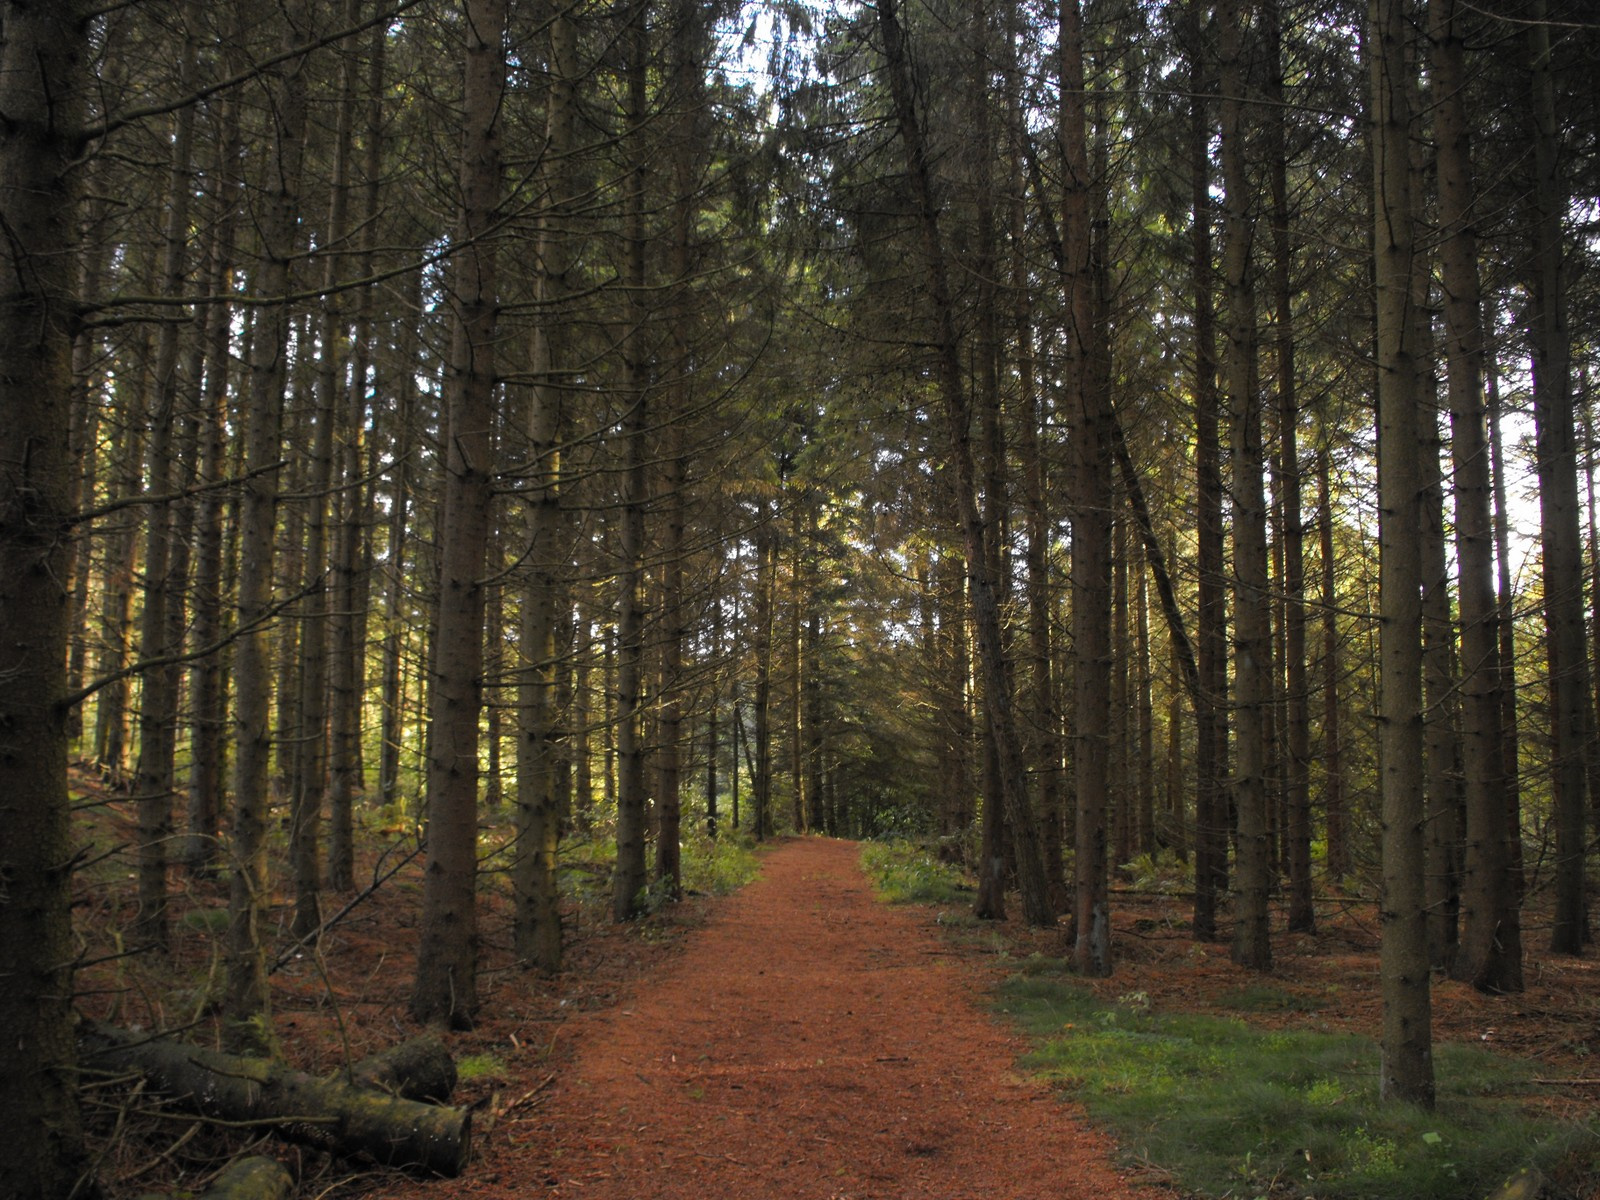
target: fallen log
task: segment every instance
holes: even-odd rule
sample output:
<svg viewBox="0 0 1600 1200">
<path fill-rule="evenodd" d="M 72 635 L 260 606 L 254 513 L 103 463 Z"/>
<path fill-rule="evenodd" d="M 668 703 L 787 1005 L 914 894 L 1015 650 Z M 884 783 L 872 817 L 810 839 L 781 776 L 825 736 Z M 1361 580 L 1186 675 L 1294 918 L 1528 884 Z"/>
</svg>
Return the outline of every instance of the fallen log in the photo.
<svg viewBox="0 0 1600 1200">
<path fill-rule="evenodd" d="M 142 1075 L 154 1090 L 185 1109 L 227 1121 L 261 1124 L 285 1139 L 342 1156 L 365 1159 L 388 1166 L 419 1169 L 450 1177 L 458 1176 L 469 1155 L 471 1118 L 469 1111 L 418 1102 L 355 1087 L 341 1079 L 325 1079 L 295 1071 L 279 1061 L 234 1055 L 164 1039 L 152 1038 L 106 1026 L 83 1023 L 78 1034 L 83 1067 Z"/>
<path fill-rule="evenodd" d="M 252 1156 L 234 1161 L 218 1175 L 198 1200 L 288 1200 L 295 1188 L 295 1181 L 288 1171 L 276 1160 L 263 1156 Z"/>
<path fill-rule="evenodd" d="M 383 1092 L 407 1099 L 441 1104 L 448 1101 L 458 1079 L 453 1057 L 437 1035 L 427 1034 L 407 1041 L 358 1061 L 349 1068 L 349 1082 L 357 1087 Z"/>
</svg>

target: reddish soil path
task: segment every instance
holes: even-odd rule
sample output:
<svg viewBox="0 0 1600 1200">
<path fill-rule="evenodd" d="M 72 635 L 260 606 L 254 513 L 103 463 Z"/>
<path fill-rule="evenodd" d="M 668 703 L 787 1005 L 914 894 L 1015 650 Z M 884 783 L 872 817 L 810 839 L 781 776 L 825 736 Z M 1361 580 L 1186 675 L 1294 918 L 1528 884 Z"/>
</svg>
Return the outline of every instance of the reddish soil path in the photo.
<svg viewBox="0 0 1600 1200">
<path fill-rule="evenodd" d="M 578 1046 L 536 1107 L 508 1113 L 484 1135 L 480 1161 L 452 1188 L 453 1195 L 546 1195 L 616 1200 L 774 1198 L 822 1200 L 995 1198 L 999 1200 L 1150 1197 L 1111 1167 L 1109 1141 L 1088 1129 L 1066 1103 L 1013 1074 L 1010 1064 L 1021 1047 L 980 1008 L 979 979 L 910 914 L 875 903 L 850 843 L 799 838 L 777 849 L 765 861 L 761 879 L 718 907 L 661 974 L 640 980 L 631 1000 L 573 1019 L 562 1036 Z"/>
</svg>

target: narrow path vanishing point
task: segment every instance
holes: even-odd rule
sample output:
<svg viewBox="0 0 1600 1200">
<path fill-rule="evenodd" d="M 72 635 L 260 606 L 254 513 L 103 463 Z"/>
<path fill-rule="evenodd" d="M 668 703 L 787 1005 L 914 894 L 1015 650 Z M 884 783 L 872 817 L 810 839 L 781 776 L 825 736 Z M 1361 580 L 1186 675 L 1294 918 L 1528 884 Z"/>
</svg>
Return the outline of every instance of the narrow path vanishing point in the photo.
<svg viewBox="0 0 1600 1200">
<path fill-rule="evenodd" d="M 1153 1194 L 1116 1173 L 1108 1140 L 1085 1126 L 1069 1105 L 1011 1069 L 1021 1045 L 980 1008 L 974 980 L 916 915 L 875 902 L 852 843 L 807 838 L 788 842 L 766 858 L 761 879 L 723 903 L 661 976 L 640 981 L 636 995 L 613 1010 L 576 1018 L 578 1050 L 535 1112 L 509 1118 L 488 1140 L 545 1160 L 505 1171 L 523 1182 L 516 1194 L 642 1200 L 735 1200 L 741 1198 L 983 1200 L 1115 1200 Z"/>
</svg>

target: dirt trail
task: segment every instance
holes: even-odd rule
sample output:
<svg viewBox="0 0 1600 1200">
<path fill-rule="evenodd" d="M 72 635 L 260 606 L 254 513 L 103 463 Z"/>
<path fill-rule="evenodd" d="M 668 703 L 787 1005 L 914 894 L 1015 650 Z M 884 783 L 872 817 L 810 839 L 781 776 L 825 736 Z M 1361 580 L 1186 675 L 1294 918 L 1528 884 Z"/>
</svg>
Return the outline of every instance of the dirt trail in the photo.
<svg viewBox="0 0 1600 1200">
<path fill-rule="evenodd" d="M 1150 1197 L 1112 1169 L 1108 1141 L 1084 1127 L 1068 1106 L 1010 1070 L 1019 1046 L 979 1006 L 976 977 L 914 915 L 875 903 L 850 843 L 800 838 L 769 855 L 759 881 L 723 903 L 662 974 L 641 981 L 634 995 L 614 1008 L 574 1018 L 561 1035 L 578 1049 L 533 1110 L 508 1114 L 485 1136 L 482 1158 L 452 1194 L 722 1200 L 747 1197 L 849 1200 L 915 1196 L 920 1200 Z"/>
</svg>

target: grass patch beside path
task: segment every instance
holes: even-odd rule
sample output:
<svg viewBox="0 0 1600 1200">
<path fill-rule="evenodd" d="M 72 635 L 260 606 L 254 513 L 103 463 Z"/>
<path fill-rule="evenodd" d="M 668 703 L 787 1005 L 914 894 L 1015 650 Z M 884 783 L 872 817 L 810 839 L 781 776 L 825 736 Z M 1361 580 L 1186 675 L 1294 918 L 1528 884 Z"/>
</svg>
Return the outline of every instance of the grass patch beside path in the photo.
<svg viewBox="0 0 1600 1200">
<path fill-rule="evenodd" d="M 970 901 L 972 890 L 960 868 L 939 861 L 935 852 L 927 846 L 911 841 L 868 841 L 862 844 L 861 859 L 863 868 L 874 884 L 878 897 L 885 902 L 899 904 L 949 904 Z"/>
<path fill-rule="evenodd" d="M 1438 1107 L 1432 1114 L 1378 1100 L 1379 1049 L 1370 1038 L 1347 1034 L 1253 1028 L 1242 1018 L 1157 1011 L 1147 995 L 1135 991 L 1107 1003 L 1079 983 L 1065 959 L 1034 953 L 1012 959 L 1013 974 L 1000 989 L 997 1004 L 1031 1035 L 1035 1048 L 1020 1065 L 1057 1083 L 1114 1134 L 1129 1160 L 1163 1169 L 1184 1194 L 1246 1200 L 1480 1200 L 1516 1171 L 1532 1167 L 1550 1182 L 1549 1199 L 1587 1195 L 1600 1171 L 1600 1134 L 1593 1125 L 1560 1122 L 1533 1109 L 1535 1066 L 1468 1045 L 1435 1043 Z M 967 906 L 973 894 L 963 875 L 923 843 L 898 841 L 865 843 L 861 862 L 883 901 L 938 906 Z M 1263 983 L 1222 993 L 1215 1002 L 1240 1014 L 1313 1011 L 1324 1005 Z M 1005 957 L 1015 951 L 1000 925 L 989 932 L 993 950 Z M 940 924 L 963 926 L 945 912 Z"/>
<path fill-rule="evenodd" d="M 1485 1196 L 1511 1172 L 1531 1165 L 1558 1182 L 1574 1180 L 1594 1169 L 1596 1148 L 1593 1130 L 1557 1124 L 1529 1112 L 1523 1102 L 1535 1089 L 1530 1066 L 1471 1047 L 1436 1045 L 1439 1104 L 1434 1114 L 1380 1102 L 1377 1093 L 1378 1048 L 1358 1036 L 1253 1029 L 1241 1020 L 1154 1011 L 1144 994 L 1125 995 L 1109 1006 L 1062 973 L 1035 968 L 1013 977 L 1002 987 L 999 1004 L 1032 1034 L 1037 1048 L 1022 1065 L 1061 1084 L 1116 1135 L 1126 1154 L 1172 1171 L 1181 1187 L 1217 1197 L 1311 1196 L 1323 1200 L 1455 1200 Z"/>
</svg>

